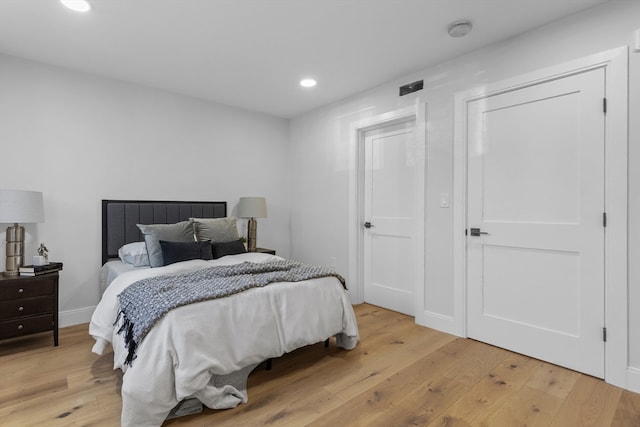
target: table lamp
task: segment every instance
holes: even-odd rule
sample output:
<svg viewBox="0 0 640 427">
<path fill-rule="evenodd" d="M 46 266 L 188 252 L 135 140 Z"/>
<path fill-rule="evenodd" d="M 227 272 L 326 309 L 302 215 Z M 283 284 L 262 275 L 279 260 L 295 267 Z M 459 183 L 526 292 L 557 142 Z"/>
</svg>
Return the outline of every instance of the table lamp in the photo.
<svg viewBox="0 0 640 427">
<path fill-rule="evenodd" d="M 0 189 L 0 223 L 9 223 L 14 224 L 6 228 L 6 262 L 4 275 L 11 276 L 19 275 L 19 268 L 23 265 L 24 255 L 24 239 L 25 235 L 24 228 L 18 223 L 40 223 L 44 221 L 43 197 L 41 192 L 17 190 L 4 190 Z"/>
<path fill-rule="evenodd" d="M 255 218 L 266 218 L 267 214 L 266 199 L 263 197 L 241 197 L 238 206 L 238 216 L 242 218 L 249 218 L 248 224 L 247 247 L 249 252 L 256 252 L 257 222 Z"/>
</svg>

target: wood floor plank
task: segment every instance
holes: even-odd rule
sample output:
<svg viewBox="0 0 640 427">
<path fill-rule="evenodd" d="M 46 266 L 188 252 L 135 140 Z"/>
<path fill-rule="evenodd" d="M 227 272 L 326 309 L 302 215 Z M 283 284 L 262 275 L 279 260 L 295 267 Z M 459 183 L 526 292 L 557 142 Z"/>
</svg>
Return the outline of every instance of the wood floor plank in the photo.
<svg viewBox="0 0 640 427">
<path fill-rule="evenodd" d="M 464 421 L 472 425 L 481 425 L 495 414 L 512 394 L 517 393 L 531 376 L 537 367 L 536 362 L 528 357 L 513 353 L 505 352 L 507 357 L 497 366 L 489 371 L 484 373 L 481 378 L 442 415 L 440 420 L 436 420 L 430 424 L 434 426 L 448 418 Z M 464 374 L 461 378 L 467 383 L 468 379 Z M 465 361 L 466 357 L 460 360 Z"/>
<path fill-rule="evenodd" d="M 3 426 L 14 426 L 18 427 L 37 426 L 65 427 L 77 422 L 85 424 L 99 413 L 99 409 L 95 397 L 92 393 L 74 393 L 66 390 L 45 396 L 41 395 L 35 398 L 24 401 L 9 407 L 0 409 L 0 417 Z"/>
<path fill-rule="evenodd" d="M 508 351 L 472 340 L 466 340 L 467 349 L 461 354 L 454 353 L 458 359 L 458 363 L 451 368 L 449 372 L 445 373 L 447 377 L 471 384 L 475 384 L 489 372 L 506 359 L 510 354 Z"/>
<path fill-rule="evenodd" d="M 623 390 L 605 383 L 601 380 L 585 375 L 581 375 L 577 380 L 572 390 L 567 397 L 551 425 L 553 427 L 577 426 L 590 427 L 610 426 L 614 417 L 622 391 Z"/>
<path fill-rule="evenodd" d="M 409 396 L 416 394 L 424 395 L 426 389 L 432 396 L 439 396 L 443 394 L 443 390 L 449 390 L 449 384 L 456 384 L 448 378 L 440 377 L 440 384 L 429 383 L 425 384 L 425 378 L 438 377 L 438 371 L 442 368 L 436 363 L 432 363 L 433 359 L 429 356 L 431 352 L 425 350 L 425 356 L 399 370 L 389 377 L 379 376 L 376 383 L 364 391 L 351 394 L 351 398 L 344 403 L 341 408 L 323 417 L 311 425 L 339 425 L 343 423 L 347 425 L 365 425 L 384 424 L 385 420 L 379 416 L 385 414 L 397 413 L 398 402 L 402 402 Z"/>
<path fill-rule="evenodd" d="M 16 385 L 4 387 L 0 390 L 0 408 L 15 405 L 23 401 L 36 398 L 43 395 L 48 396 L 48 395 L 68 389 L 68 385 L 66 376 L 62 375 L 57 378 L 26 378 L 20 379 L 21 383 Z"/>
<path fill-rule="evenodd" d="M 531 387 L 560 398 L 564 400 L 573 388 L 580 374 L 574 371 L 559 367 L 546 362 L 540 362 L 540 367 L 527 384 Z"/>
<path fill-rule="evenodd" d="M 640 426 L 640 394 L 631 393 L 627 392 L 623 392 L 620 397 L 618 405 L 612 422 L 612 426 L 627 427 L 636 427 Z"/>
<path fill-rule="evenodd" d="M 414 362 L 425 354 L 429 354 L 451 340 L 450 336 L 431 330 L 424 331 L 414 339 L 405 335 L 397 336 L 383 345 L 369 350 L 363 358 L 361 367 L 349 372 L 349 376 L 340 376 L 326 386 L 326 388 L 346 400 L 357 394 L 361 393 L 368 389 L 371 385 L 379 382 L 381 378 L 389 377 Z M 412 327 L 413 332 L 417 330 Z"/>
<path fill-rule="evenodd" d="M 416 325 L 413 318 L 363 303 L 355 308 L 362 340 L 352 352 L 337 348 L 334 341 L 327 349 L 322 343 L 302 348 L 275 360 L 271 372 L 260 366 L 250 375 L 248 383 L 249 402 L 230 410 L 204 410 L 201 414 L 165 421 L 164 426 L 204 427 L 209 426 L 358 426 L 509 427 L 513 426 L 612 427 L 640 427 L 640 395 L 625 391 L 588 376 L 472 340 L 459 338 Z M 0 423 L 1 427 L 80 426 L 116 427 L 120 425 L 122 372 L 113 369 L 113 352 L 98 357 L 90 352 L 93 341 L 88 333 L 86 324 L 60 329 L 60 347 L 53 347 L 51 333 L 0 342 Z"/>
<path fill-rule="evenodd" d="M 255 425 L 259 426 L 274 425 L 283 425 L 302 426 L 307 425 L 326 413 L 330 413 L 344 402 L 338 397 L 322 388 L 310 389 L 305 393 L 278 394 L 264 406 L 255 405 L 249 410 L 237 416 L 230 412 L 222 424 L 216 420 L 216 425 L 224 425 L 232 426 L 241 425 Z"/>
<path fill-rule="evenodd" d="M 434 420 L 456 401 L 460 396 L 468 391 L 469 385 L 451 379 L 440 375 L 433 375 L 428 377 L 428 382 L 423 382 L 422 386 L 404 396 L 397 396 L 398 401 L 389 406 L 385 411 L 376 413 L 372 423 L 381 426 L 391 426 L 395 425 L 410 426 L 425 426 Z"/>
<path fill-rule="evenodd" d="M 490 426 L 535 427 L 544 427 L 549 426 L 563 403 L 563 399 L 525 385 L 517 393 L 513 393 L 494 415 L 481 422 L 484 424 Z"/>
</svg>

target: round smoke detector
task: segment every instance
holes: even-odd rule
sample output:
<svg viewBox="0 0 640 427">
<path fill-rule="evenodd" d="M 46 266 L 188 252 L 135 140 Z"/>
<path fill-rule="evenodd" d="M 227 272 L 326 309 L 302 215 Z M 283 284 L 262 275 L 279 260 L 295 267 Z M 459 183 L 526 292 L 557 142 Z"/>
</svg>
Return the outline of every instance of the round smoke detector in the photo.
<svg viewBox="0 0 640 427">
<path fill-rule="evenodd" d="M 449 25 L 448 30 L 448 34 L 452 37 L 457 38 L 465 36 L 471 31 L 472 25 L 470 21 L 464 20 L 460 20 L 454 22 Z"/>
</svg>

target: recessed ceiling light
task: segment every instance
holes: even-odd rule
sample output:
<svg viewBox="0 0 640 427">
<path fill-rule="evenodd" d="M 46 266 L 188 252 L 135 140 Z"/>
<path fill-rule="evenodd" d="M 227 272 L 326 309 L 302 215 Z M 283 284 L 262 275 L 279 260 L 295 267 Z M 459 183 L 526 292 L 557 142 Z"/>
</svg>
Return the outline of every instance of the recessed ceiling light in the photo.
<svg viewBox="0 0 640 427">
<path fill-rule="evenodd" d="M 91 5 L 85 0 L 60 0 L 63 5 L 72 10 L 79 12 L 86 12 L 90 10 L 91 10 Z"/>
<path fill-rule="evenodd" d="M 465 36 L 471 31 L 472 25 L 470 21 L 464 20 L 460 20 L 454 22 L 449 25 L 448 30 L 448 34 L 452 37 L 457 38 Z"/>
<path fill-rule="evenodd" d="M 317 83 L 315 79 L 307 78 L 304 79 L 300 81 L 300 85 L 303 87 L 307 87 L 308 88 L 316 86 Z"/>
</svg>

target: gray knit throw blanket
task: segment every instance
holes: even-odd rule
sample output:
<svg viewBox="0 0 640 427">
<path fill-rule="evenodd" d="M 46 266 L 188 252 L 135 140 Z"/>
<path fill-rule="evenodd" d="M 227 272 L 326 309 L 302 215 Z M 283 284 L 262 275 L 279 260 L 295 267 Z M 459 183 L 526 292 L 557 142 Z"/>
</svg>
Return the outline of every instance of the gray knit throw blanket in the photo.
<svg viewBox="0 0 640 427">
<path fill-rule="evenodd" d="M 308 265 L 289 260 L 284 260 L 264 263 L 254 263 L 246 262 L 236 265 L 211 267 L 191 272 L 147 278 L 133 283 L 118 295 L 120 310 L 115 325 L 122 321 L 117 334 L 124 333 L 125 345 L 129 353 L 124 364 L 131 365 L 136 356 L 136 350 L 144 338 L 158 320 L 171 310 L 185 305 L 228 296 L 253 288 L 262 287 L 275 282 L 298 282 L 315 278 L 332 276 L 338 278 L 345 288 L 345 280 L 331 269 L 325 267 Z"/>
</svg>

